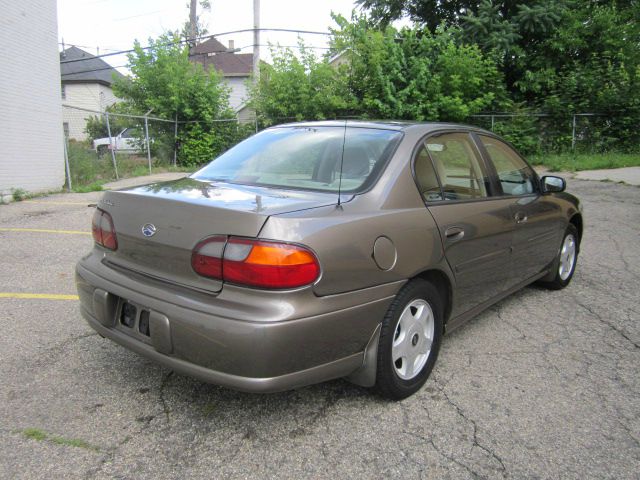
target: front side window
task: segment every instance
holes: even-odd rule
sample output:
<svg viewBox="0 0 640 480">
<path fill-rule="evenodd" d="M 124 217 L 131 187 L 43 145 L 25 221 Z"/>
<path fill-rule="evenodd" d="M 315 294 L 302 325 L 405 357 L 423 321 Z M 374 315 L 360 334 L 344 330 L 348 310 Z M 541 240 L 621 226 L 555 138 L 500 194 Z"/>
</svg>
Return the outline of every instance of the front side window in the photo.
<svg viewBox="0 0 640 480">
<path fill-rule="evenodd" d="M 418 153 L 416 160 L 416 175 L 425 200 L 464 200 L 488 197 L 489 178 L 482 165 L 477 151 L 466 133 L 448 133 L 428 138 Z M 442 188 L 439 194 L 434 188 L 434 182 Z M 425 165 L 427 157 L 431 159 L 432 166 Z"/>
<path fill-rule="evenodd" d="M 307 189 L 337 192 L 339 188 L 343 192 L 355 193 L 364 189 L 376 178 L 402 137 L 400 132 L 387 130 L 352 127 L 300 127 L 271 128 L 253 136 L 235 146 L 195 173 L 192 177 L 201 180 L 298 189 Z"/>
<path fill-rule="evenodd" d="M 479 135 L 482 143 L 487 151 L 492 162 L 497 172 L 499 182 L 504 195 L 515 195 L 515 196 L 532 194 L 535 190 L 535 175 L 532 169 L 518 156 L 516 152 L 503 142 L 492 137 Z"/>
</svg>

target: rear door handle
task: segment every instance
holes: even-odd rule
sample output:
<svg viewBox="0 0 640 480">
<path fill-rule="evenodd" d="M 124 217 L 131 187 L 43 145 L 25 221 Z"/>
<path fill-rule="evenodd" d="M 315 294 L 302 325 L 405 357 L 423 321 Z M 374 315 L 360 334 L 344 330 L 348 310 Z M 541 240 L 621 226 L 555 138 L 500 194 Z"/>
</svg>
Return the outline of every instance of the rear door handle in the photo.
<svg viewBox="0 0 640 480">
<path fill-rule="evenodd" d="M 447 240 L 452 241 L 456 241 L 462 239 L 464 236 L 464 230 L 462 227 L 452 226 L 454 227 L 450 227 L 445 230 L 445 236 Z"/>
<path fill-rule="evenodd" d="M 521 212 L 516 212 L 514 216 L 515 221 L 519 224 L 521 223 L 525 223 L 528 219 L 527 215 L 525 213 Z"/>
</svg>

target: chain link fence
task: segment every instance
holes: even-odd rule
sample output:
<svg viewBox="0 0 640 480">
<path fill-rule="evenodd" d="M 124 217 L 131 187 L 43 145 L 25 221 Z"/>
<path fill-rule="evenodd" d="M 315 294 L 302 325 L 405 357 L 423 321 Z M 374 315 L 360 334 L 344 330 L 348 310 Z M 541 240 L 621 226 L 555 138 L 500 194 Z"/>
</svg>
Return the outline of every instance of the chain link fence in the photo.
<svg viewBox="0 0 640 480">
<path fill-rule="evenodd" d="M 599 113 L 581 113 L 553 114 L 524 112 L 484 113 L 469 116 L 463 123 L 480 127 L 503 136 L 525 154 L 574 153 L 603 153 L 607 152 L 628 153 L 640 153 L 640 111 L 630 110 L 605 114 Z M 270 120 L 276 123 L 297 122 L 300 118 L 290 117 L 282 117 Z M 373 120 L 367 117 L 355 115 L 338 117 L 337 120 Z"/>
<path fill-rule="evenodd" d="M 639 112 L 630 111 L 605 114 L 595 113 L 554 114 L 536 113 L 490 113 L 469 116 L 468 123 L 490 130 L 505 137 L 524 153 L 553 153 L 574 152 L 578 153 L 625 152 L 638 152 L 640 148 L 640 131 L 637 127 L 640 122 Z"/>
<path fill-rule="evenodd" d="M 183 121 L 178 118 L 168 119 L 154 116 L 152 110 L 145 115 L 132 115 L 97 111 L 63 104 L 67 182 L 69 190 L 74 185 L 89 189 L 107 181 L 152 173 L 154 167 L 168 169 L 186 167 L 193 169 L 211 160 L 211 143 L 219 142 L 218 151 L 222 151 L 250 134 L 262 129 L 265 125 L 257 119 L 241 125 L 234 118 L 208 121 Z M 621 112 L 617 115 L 592 113 L 559 114 L 527 113 L 491 113 L 472 115 L 465 122 L 500 134 L 512 143 L 524 154 L 575 152 L 640 152 L 640 116 L 635 112 Z M 301 120 L 294 118 L 271 119 L 270 124 L 295 122 Z M 201 139 L 202 148 L 198 148 L 198 142 L 181 145 L 181 139 Z M 362 116 L 340 117 L 338 120 L 368 120 Z"/>
<path fill-rule="evenodd" d="M 65 138 L 65 147 L 67 179 L 67 186 L 70 191 L 74 184 L 90 188 L 106 181 L 117 180 L 122 177 L 135 176 L 153 172 L 153 168 L 158 167 L 166 169 L 177 168 L 179 164 L 179 155 L 181 148 L 180 138 L 206 122 L 182 121 L 178 118 L 168 119 L 156 117 L 151 110 L 145 115 L 134 115 L 99 111 L 75 106 L 63 105 L 63 127 Z M 212 120 L 207 129 L 215 128 L 223 135 L 226 126 L 238 126 L 237 118 Z M 203 158 L 194 163 L 204 163 L 211 158 Z M 255 122 L 248 129 L 255 129 Z"/>
</svg>

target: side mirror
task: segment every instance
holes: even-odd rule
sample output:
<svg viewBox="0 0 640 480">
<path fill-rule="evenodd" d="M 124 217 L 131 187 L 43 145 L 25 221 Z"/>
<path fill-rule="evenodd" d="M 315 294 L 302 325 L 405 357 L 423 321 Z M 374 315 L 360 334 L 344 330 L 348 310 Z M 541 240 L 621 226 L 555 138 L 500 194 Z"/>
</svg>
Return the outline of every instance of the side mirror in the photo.
<svg viewBox="0 0 640 480">
<path fill-rule="evenodd" d="M 560 177 L 554 176 L 545 176 L 541 178 L 542 189 L 543 193 L 558 192 L 563 192 L 566 188 L 566 183 L 564 179 Z"/>
</svg>

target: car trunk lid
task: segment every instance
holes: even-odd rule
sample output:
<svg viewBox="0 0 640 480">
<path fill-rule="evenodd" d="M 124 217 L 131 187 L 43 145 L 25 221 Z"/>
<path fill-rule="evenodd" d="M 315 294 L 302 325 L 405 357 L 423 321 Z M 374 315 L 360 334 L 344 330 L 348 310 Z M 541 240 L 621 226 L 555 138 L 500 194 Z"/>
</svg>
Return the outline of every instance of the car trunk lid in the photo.
<svg viewBox="0 0 640 480">
<path fill-rule="evenodd" d="M 337 195 L 329 193 L 275 189 L 260 187 L 214 183 L 187 178 L 176 181 L 160 183 L 105 193 L 98 206 L 112 215 L 118 242 L 117 251 L 106 251 L 104 260 L 119 267 L 168 282 L 211 292 L 219 292 L 223 282 L 197 275 L 190 266 L 193 247 L 204 238 L 214 235 L 229 235 L 249 237 L 257 237 L 268 216 L 283 213 L 329 205 L 337 202 Z"/>
</svg>

